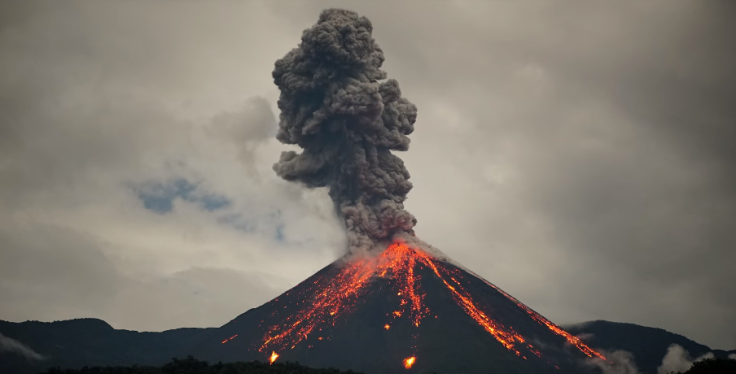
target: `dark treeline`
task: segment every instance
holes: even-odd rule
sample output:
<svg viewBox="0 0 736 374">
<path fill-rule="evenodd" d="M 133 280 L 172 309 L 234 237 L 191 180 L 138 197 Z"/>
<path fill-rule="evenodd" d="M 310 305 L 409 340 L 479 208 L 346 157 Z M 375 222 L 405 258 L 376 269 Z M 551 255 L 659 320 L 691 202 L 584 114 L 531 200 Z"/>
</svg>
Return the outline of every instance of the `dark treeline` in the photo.
<svg viewBox="0 0 736 374">
<path fill-rule="evenodd" d="M 342 371 L 333 368 L 319 369 L 306 367 L 299 364 L 290 362 L 269 364 L 257 361 L 247 362 L 224 363 L 210 364 L 205 361 L 200 361 L 190 356 L 184 359 L 175 359 L 171 362 L 159 367 L 135 365 L 131 366 L 101 367 L 86 367 L 79 369 L 67 369 L 51 368 L 40 374 L 362 374 L 350 370 Z"/>
<path fill-rule="evenodd" d="M 171 362 L 160 367 L 144 366 L 135 365 L 127 367 L 122 366 L 112 367 L 86 367 L 79 369 L 66 369 L 52 368 L 40 374 L 363 374 L 350 370 L 344 372 L 334 368 L 318 369 L 306 367 L 296 363 L 287 362 L 283 363 L 275 363 L 271 365 L 259 361 L 209 364 L 205 361 L 200 361 L 190 356 L 185 359 L 175 359 Z M 669 373 L 673 374 L 736 374 L 736 360 L 716 358 L 718 359 L 708 359 L 697 362 L 687 371 L 683 373 Z"/>
<path fill-rule="evenodd" d="M 696 362 L 694 364 L 689 370 L 683 373 L 670 373 L 673 374 L 732 374 L 736 373 L 736 360 L 730 359 L 717 358 L 715 359 L 708 359 Z"/>
</svg>

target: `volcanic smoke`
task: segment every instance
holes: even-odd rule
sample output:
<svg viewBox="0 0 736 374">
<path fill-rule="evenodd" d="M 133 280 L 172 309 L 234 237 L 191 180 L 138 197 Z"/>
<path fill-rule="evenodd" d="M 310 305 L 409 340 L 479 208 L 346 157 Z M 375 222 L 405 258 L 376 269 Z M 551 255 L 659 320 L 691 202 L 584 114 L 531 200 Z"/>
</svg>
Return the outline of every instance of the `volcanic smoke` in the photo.
<svg viewBox="0 0 736 374">
<path fill-rule="evenodd" d="M 416 107 L 401 95 L 397 81 L 386 78 L 386 73 L 380 70 L 385 55 L 372 37 L 372 25 L 368 19 L 348 10 L 329 9 L 322 12 L 316 25 L 304 31 L 300 45 L 276 62 L 273 77 L 281 92 L 278 104 L 281 111 L 277 138 L 283 143 L 300 145 L 303 153 L 283 152 L 273 169 L 285 180 L 302 182 L 308 187 L 328 187 L 337 212 L 344 220 L 348 235 L 349 253 L 337 272 L 330 275 L 316 275 L 286 293 L 269 303 L 275 309 L 261 323 L 265 331 L 257 346 L 259 352 L 270 355 L 271 364 L 285 351 L 303 343 L 311 349 L 330 336 L 330 330 L 355 311 L 371 293 L 392 292 L 399 304 L 374 327 L 393 334 L 392 324 L 407 321 L 413 330 L 412 340 L 416 341 L 422 324 L 429 318 L 440 318 L 426 304 L 427 295 L 422 287 L 422 277 L 430 277 L 470 320 L 518 358 L 544 359 L 540 350 L 507 322 L 523 318 L 546 334 L 561 340 L 586 356 L 605 359 L 602 355 L 497 287 L 473 273 L 454 264 L 437 250 L 412 235 L 416 219 L 404 209 L 403 203 L 412 186 L 402 160 L 390 152 L 407 150 L 417 113 Z M 496 310 L 471 291 L 471 276 L 479 279 L 513 305 L 513 309 Z M 416 347 L 414 342 L 402 364 L 407 370 L 418 363 Z M 375 256 L 355 256 L 376 248 Z M 380 278 L 388 288 L 375 288 Z M 234 337 L 224 339 L 223 344 L 231 341 Z"/>
<path fill-rule="evenodd" d="M 398 82 L 392 79 L 381 81 L 388 76 L 381 68 L 384 58 L 383 52 L 372 37 L 372 24 L 368 19 L 348 10 L 330 9 L 322 12 L 316 25 L 304 31 L 299 46 L 276 62 L 273 77 L 281 92 L 277 105 L 281 111 L 277 139 L 283 143 L 299 145 L 304 150 L 301 154 L 291 151 L 282 153 L 279 161 L 273 167 L 277 174 L 288 181 L 300 181 L 310 188 L 327 186 L 337 212 L 344 220 L 348 235 L 348 245 L 351 252 L 364 252 L 387 240 L 400 231 L 411 232 L 417 220 L 404 209 L 403 203 L 412 187 L 404 162 L 390 151 L 408 151 L 410 139 L 406 136 L 413 132 L 417 113 L 416 106 L 401 96 Z"/>
</svg>

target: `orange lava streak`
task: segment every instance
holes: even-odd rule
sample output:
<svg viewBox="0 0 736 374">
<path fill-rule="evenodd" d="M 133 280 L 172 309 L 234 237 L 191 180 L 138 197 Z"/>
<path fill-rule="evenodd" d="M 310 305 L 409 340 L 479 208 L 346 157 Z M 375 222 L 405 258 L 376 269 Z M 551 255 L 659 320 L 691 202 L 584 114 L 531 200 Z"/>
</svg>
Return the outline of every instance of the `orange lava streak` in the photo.
<svg viewBox="0 0 736 374">
<path fill-rule="evenodd" d="M 338 319 L 352 312 L 360 298 L 368 289 L 367 285 L 373 277 L 391 277 L 390 283 L 399 298 L 398 309 L 393 311 L 392 318 L 408 318 L 416 328 L 429 313 L 429 309 L 424 306 L 424 294 L 419 291 L 419 277 L 415 271 L 418 265 L 428 267 L 452 294 L 453 298 L 466 314 L 472 318 L 506 348 L 526 359 L 519 350 L 522 346 L 540 358 L 542 354 L 530 344 L 510 326 L 505 326 L 488 315 L 476 305 L 470 293 L 464 289 L 458 278 L 462 278 L 462 273 L 458 270 L 450 267 L 442 261 L 419 249 L 411 248 L 401 243 L 395 243 L 390 246 L 376 258 L 362 257 L 347 263 L 334 278 L 318 277 L 309 286 L 300 290 L 296 304 L 297 309 L 286 317 L 281 324 L 271 326 L 265 335 L 259 351 L 277 349 L 293 348 L 312 333 L 318 325 L 325 324 L 335 325 Z M 581 351 L 590 357 L 594 356 L 605 359 L 601 354 L 593 350 L 578 339 L 558 327 L 494 285 L 478 277 L 527 312 L 532 319 L 545 326 L 555 333 L 562 336 Z M 273 318 L 279 310 L 288 309 L 286 304 L 271 315 Z M 274 350 L 271 363 L 278 356 Z M 411 361 L 410 368 L 416 358 L 410 356 Z M 387 330 L 391 327 L 387 324 L 383 326 Z"/>
<path fill-rule="evenodd" d="M 361 259 L 345 266 L 331 284 L 323 288 L 315 295 L 304 295 L 308 298 L 304 302 L 308 302 L 312 298 L 311 306 L 306 308 L 300 308 L 295 314 L 288 317 L 283 325 L 275 325 L 270 328 L 259 351 L 263 351 L 268 345 L 277 345 L 282 346 L 289 345 L 293 347 L 307 337 L 318 324 L 335 315 L 342 310 L 348 310 L 353 306 L 356 296 L 373 274 L 371 266 L 366 266 L 367 259 Z"/>
<path fill-rule="evenodd" d="M 476 306 L 470 296 L 459 284 L 454 278 L 450 278 L 457 284 L 454 286 L 447 282 L 441 273 L 434 259 L 425 253 L 417 251 L 417 255 L 421 258 L 422 262 L 432 269 L 437 276 L 451 292 L 458 304 L 462 307 L 464 311 L 487 331 L 493 335 L 501 344 L 508 349 L 513 351 L 521 357 L 521 353 L 514 347 L 516 343 L 525 343 L 525 339 L 511 329 L 507 329 L 502 325 L 489 317 Z"/>
<path fill-rule="evenodd" d="M 302 307 L 294 314 L 288 316 L 283 324 L 270 327 L 258 351 L 262 351 L 272 346 L 281 349 L 288 347 L 293 348 L 310 334 L 318 324 L 331 322 L 333 326 L 338 317 L 349 313 L 363 294 L 370 279 L 376 275 L 384 277 L 390 272 L 394 279 L 393 286 L 397 288 L 397 296 L 401 297 L 399 310 L 393 312 L 397 318 L 406 313 L 414 325 L 418 326 L 429 310 L 423 307 L 423 294 L 418 293 L 418 278 L 414 272 L 417 257 L 413 255 L 417 251 L 402 244 L 395 244 L 390 246 L 376 258 L 360 258 L 345 265 L 334 279 L 320 288 L 318 284 L 323 283 L 321 278 L 313 282 L 315 286 L 309 288 L 301 303 L 310 307 Z"/>
<path fill-rule="evenodd" d="M 416 359 L 415 357 L 410 357 L 403 360 L 403 364 L 406 369 L 410 369 L 413 365 L 415 363 Z"/>
<path fill-rule="evenodd" d="M 222 341 L 222 344 L 224 344 L 228 342 L 238 336 L 237 334 L 235 335 L 234 335 L 231 337 Z"/>
<path fill-rule="evenodd" d="M 530 308 L 512 296 L 486 280 L 471 272 L 471 273 L 515 303 L 518 306 L 528 313 L 530 317 L 540 324 L 545 326 L 553 332 L 563 337 L 571 344 L 578 348 L 578 349 L 589 357 L 595 356 L 606 361 L 606 358 L 600 353 L 589 347 L 578 338 L 561 329 L 561 328 L 534 311 Z"/>
<path fill-rule="evenodd" d="M 392 313 L 398 318 L 406 314 L 414 326 L 418 327 L 423 319 L 430 312 L 427 308 L 423 306 L 423 299 L 424 295 L 419 293 L 419 277 L 415 274 L 415 270 L 417 259 L 414 255 L 418 250 L 408 248 L 405 244 L 391 244 L 379 257 L 377 272 L 384 277 L 390 270 L 395 280 L 394 287 L 398 288 L 397 296 L 401 297 L 400 304 L 401 310 L 397 310 Z"/>
<path fill-rule="evenodd" d="M 269 363 L 272 364 L 279 356 L 274 350 L 271 355 L 269 359 Z"/>
</svg>

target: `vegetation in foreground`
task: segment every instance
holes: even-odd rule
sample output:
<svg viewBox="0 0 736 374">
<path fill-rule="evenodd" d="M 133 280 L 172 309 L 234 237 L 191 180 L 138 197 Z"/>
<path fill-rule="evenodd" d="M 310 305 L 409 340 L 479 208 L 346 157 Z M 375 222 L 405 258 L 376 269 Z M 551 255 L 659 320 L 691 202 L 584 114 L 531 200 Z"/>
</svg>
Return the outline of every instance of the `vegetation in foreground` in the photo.
<svg viewBox="0 0 736 374">
<path fill-rule="evenodd" d="M 86 367 L 79 369 L 67 369 L 51 368 L 40 374 L 362 374 L 350 370 L 342 371 L 333 368 L 321 369 L 310 368 L 291 362 L 269 364 L 257 361 L 247 362 L 224 363 L 210 364 L 205 361 L 200 361 L 190 356 L 184 359 L 175 359 L 171 362 L 159 367 L 132 365 L 134 366 L 100 367 Z"/>
<path fill-rule="evenodd" d="M 736 360 L 720 358 L 708 359 L 696 362 L 694 364 L 689 370 L 683 373 L 670 373 L 673 374 L 732 374 L 736 373 Z"/>
<path fill-rule="evenodd" d="M 135 365 L 128 367 L 119 366 L 115 367 L 86 367 L 79 369 L 66 369 L 52 368 L 40 374 L 362 374 L 351 370 L 341 371 L 333 368 L 317 369 L 306 367 L 292 362 L 268 364 L 256 361 L 249 362 L 219 363 L 211 365 L 205 361 L 200 361 L 190 356 L 184 359 L 175 359 L 171 362 L 160 367 L 144 366 Z M 736 360 L 717 358 L 697 362 L 687 372 L 669 373 L 672 374 L 731 374 L 736 373 Z"/>
</svg>

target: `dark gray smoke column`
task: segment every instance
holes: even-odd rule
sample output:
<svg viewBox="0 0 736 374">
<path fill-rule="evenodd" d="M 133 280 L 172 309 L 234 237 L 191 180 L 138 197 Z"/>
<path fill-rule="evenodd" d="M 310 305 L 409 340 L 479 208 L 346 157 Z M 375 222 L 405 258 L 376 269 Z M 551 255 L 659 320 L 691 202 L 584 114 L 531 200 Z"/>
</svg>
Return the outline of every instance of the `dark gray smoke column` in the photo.
<svg viewBox="0 0 736 374">
<path fill-rule="evenodd" d="M 281 111 L 277 138 L 284 144 L 297 144 L 304 150 L 301 154 L 291 151 L 282 153 L 279 162 L 273 166 L 277 174 L 288 181 L 299 181 L 311 188 L 328 186 L 330 195 L 340 216 L 344 217 L 351 252 L 365 251 L 399 231 L 411 232 L 417 220 L 404 209 L 403 203 L 412 187 L 409 174 L 400 158 L 392 154 L 390 150 L 407 151 L 411 140 L 406 136 L 412 133 L 417 113 L 416 106 L 401 96 L 398 82 L 391 79 L 379 82 L 387 77 L 380 68 L 384 60 L 383 52 L 372 37 L 372 24 L 368 19 L 348 10 L 329 9 L 322 12 L 316 25 L 304 31 L 300 45 L 275 63 L 274 80 L 281 92 L 278 104 Z"/>
</svg>

